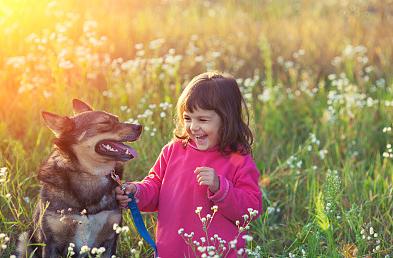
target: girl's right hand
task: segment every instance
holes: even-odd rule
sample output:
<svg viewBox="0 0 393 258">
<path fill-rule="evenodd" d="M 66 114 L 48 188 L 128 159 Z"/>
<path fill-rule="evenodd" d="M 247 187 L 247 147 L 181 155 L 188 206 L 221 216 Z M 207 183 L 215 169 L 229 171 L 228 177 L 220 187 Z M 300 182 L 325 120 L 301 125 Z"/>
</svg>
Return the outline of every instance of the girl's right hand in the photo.
<svg viewBox="0 0 393 258">
<path fill-rule="evenodd" d="M 127 196 L 130 193 L 135 194 L 137 189 L 135 185 L 133 184 L 127 184 L 129 185 L 125 185 L 125 193 L 123 192 L 119 186 L 115 188 L 116 198 L 116 199 L 121 207 L 123 208 L 127 207 L 128 203 L 132 201 L 132 199 Z"/>
</svg>

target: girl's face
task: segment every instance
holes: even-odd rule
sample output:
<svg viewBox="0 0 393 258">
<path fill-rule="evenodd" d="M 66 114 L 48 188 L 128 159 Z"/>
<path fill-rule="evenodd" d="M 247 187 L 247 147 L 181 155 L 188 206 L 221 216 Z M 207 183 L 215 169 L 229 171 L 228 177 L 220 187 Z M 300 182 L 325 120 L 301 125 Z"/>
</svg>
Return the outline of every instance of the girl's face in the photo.
<svg viewBox="0 0 393 258">
<path fill-rule="evenodd" d="M 207 110 L 198 108 L 192 112 L 183 112 L 183 116 L 184 124 L 186 131 L 191 139 L 196 143 L 198 149 L 204 151 L 208 150 L 218 145 L 220 140 L 219 132 L 222 122 L 221 118 L 215 111 L 211 110 Z"/>
</svg>

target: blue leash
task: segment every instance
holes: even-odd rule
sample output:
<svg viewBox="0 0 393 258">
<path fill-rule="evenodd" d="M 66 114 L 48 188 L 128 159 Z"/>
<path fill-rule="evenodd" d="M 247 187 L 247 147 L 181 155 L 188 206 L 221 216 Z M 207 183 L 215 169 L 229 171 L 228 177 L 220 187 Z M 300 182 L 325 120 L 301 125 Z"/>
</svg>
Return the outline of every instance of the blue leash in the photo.
<svg viewBox="0 0 393 258">
<path fill-rule="evenodd" d="M 155 252 L 155 257 L 157 257 L 157 248 L 155 243 L 149 234 L 147 230 L 140 212 L 134 197 L 131 193 L 127 195 L 133 200 L 128 203 L 128 206 L 131 212 L 134 222 L 134 224 L 142 238 L 152 246 Z"/>
<path fill-rule="evenodd" d="M 157 249 L 156 245 L 154 241 L 149 234 L 147 230 L 140 212 L 135 200 L 134 196 L 131 193 L 127 195 L 131 200 L 128 204 L 128 208 L 130 209 L 134 222 L 134 224 L 142 238 L 148 243 L 152 246 L 155 252 L 155 257 L 157 257 Z M 111 172 L 111 176 L 114 181 L 120 186 L 124 193 L 125 191 L 125 187 L 118 176 L 113 169 Z"/>
</svg>

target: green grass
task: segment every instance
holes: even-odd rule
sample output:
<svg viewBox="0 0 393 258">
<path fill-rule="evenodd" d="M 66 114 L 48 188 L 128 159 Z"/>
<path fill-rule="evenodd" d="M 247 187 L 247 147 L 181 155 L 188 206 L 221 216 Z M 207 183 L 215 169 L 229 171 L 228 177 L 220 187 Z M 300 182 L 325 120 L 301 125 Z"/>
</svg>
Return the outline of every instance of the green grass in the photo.
<svg viewBox="0 0 393 258">
<path fill-rule="evenodd" d="M 392 257 L 393 249 L 392 160 L 389 156 L 393 137 L 391 129 L 393 100 L 392 57 L 392 19 L 393 7 L 391 1 L 341 1 L 281 0 L 161 1 L 157 0 L 141 1 L 127 0 L 61 1 L 3 0 L 0 5 L 0 167 L 8 169 L 0 174 L 0 230 L 1 256 L 9 256 L 14 249 L 18 234 L 29 227 L 40 187 L 35 174 L 37 167 L 52 148 L 52 136 L 41 117 L 41 110 L 72 115 L 71 102 L 74 97 L 86 101 L 93 107 L 117 114 L 122 121 L 137 122 L 144 126 L 144 133 L 135 147 L 140 157 L 126 165 L 126 180 L 140 180 L 146 176 L 165 143 L 172 138 L 174 107 L 182 89 L 194 75 L 210 69 L 217 69 L 232 73 L 237 79 L 251 110 L 251 126 L 254 133 L 253 157 L 261 173 L 260 183 L 264 205 L 261 216 L 252 223 L 248 234 L 254 238 L 247 246 L 262 257 L 356 257 L 352 250 L 357 249 L 357 257 Z M 129 214 L 124 213 L 125 222 L 130 228 L 129 232 L 121 233 L 117 256 L 122 257 L 136 256 L 145 257 L 153 253 L 147 244 L 139 245 L 140 239 L 134 228 Z M 156 221 L 154 214 L 143 214 L 153 235 Z M 338 177 L 340 184 L 326 179 L 329 171 Z M 374 233 L 368 241 L 371 226 Z"/>
</svg>

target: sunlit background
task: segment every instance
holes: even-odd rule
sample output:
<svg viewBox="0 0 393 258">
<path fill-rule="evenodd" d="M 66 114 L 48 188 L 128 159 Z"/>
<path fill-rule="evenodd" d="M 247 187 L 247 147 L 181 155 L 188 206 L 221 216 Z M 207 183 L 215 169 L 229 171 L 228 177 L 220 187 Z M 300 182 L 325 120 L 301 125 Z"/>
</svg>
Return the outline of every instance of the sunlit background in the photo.
<svg viewBox="0 0 393 258">
<path fill-rule="evenodd" d="M 235 76 L 250 108 L 251 124 L 255 137 L 253 156 L 262 175 L 260 185 L 264 193 L 264 214 L 251 229 L 255 245 L 262 248 L 261 255 L 273 254 L 286 256 L 307 254 L 311 257 L 335 250 L 342 255 L 346 243 L 359 249 L 362 254 L 375 253 L 377 242 L 362 242 L 361 228 L 369 229 L 370 225 L 380 229 L 379 257 L 387 257 L 392 239 L 392 178 L 390 160 L 393 152 L 390 143 L 393 100 L 393 1 L 388 0 L 172 0 L 0 0 L 0 166 L 7 167 L 8 179 L 2 180 L 1 218 L 0 231 L 12 237 L 9 249 L 0 250 L 0 255 L 10 253 L 18 233 L 27 227 L 39 188 L 35 175 L 38 165 L 51 149 L 51 134 L 41 119 L 41 110 L 72 116 L 71 101 L 77 97 L 97 109 L 103 109 L 118 115 L 122 121 L 144 124 L 144 131 L 137 148 L 139 159 L 128 165 L 127 180 L 136 180 L 144 177 L 163 146 L 171 137 L 175 103 L 183 88 L 193 76 L 205 71 L 215 69 L 231 73 Z M 341 211 L 333 243 L 317 229 L 315 210 L 316 196 L 326 188 L 325 172 L 337 170 L 343 184 L 337 211 Z M 123 239 L 119 253 L 125 257 L 138 240 L 133 238 L 130 243 Z M 348 220 L 354 210 L 363 217 L 355 221 Z"/>
</svg>

